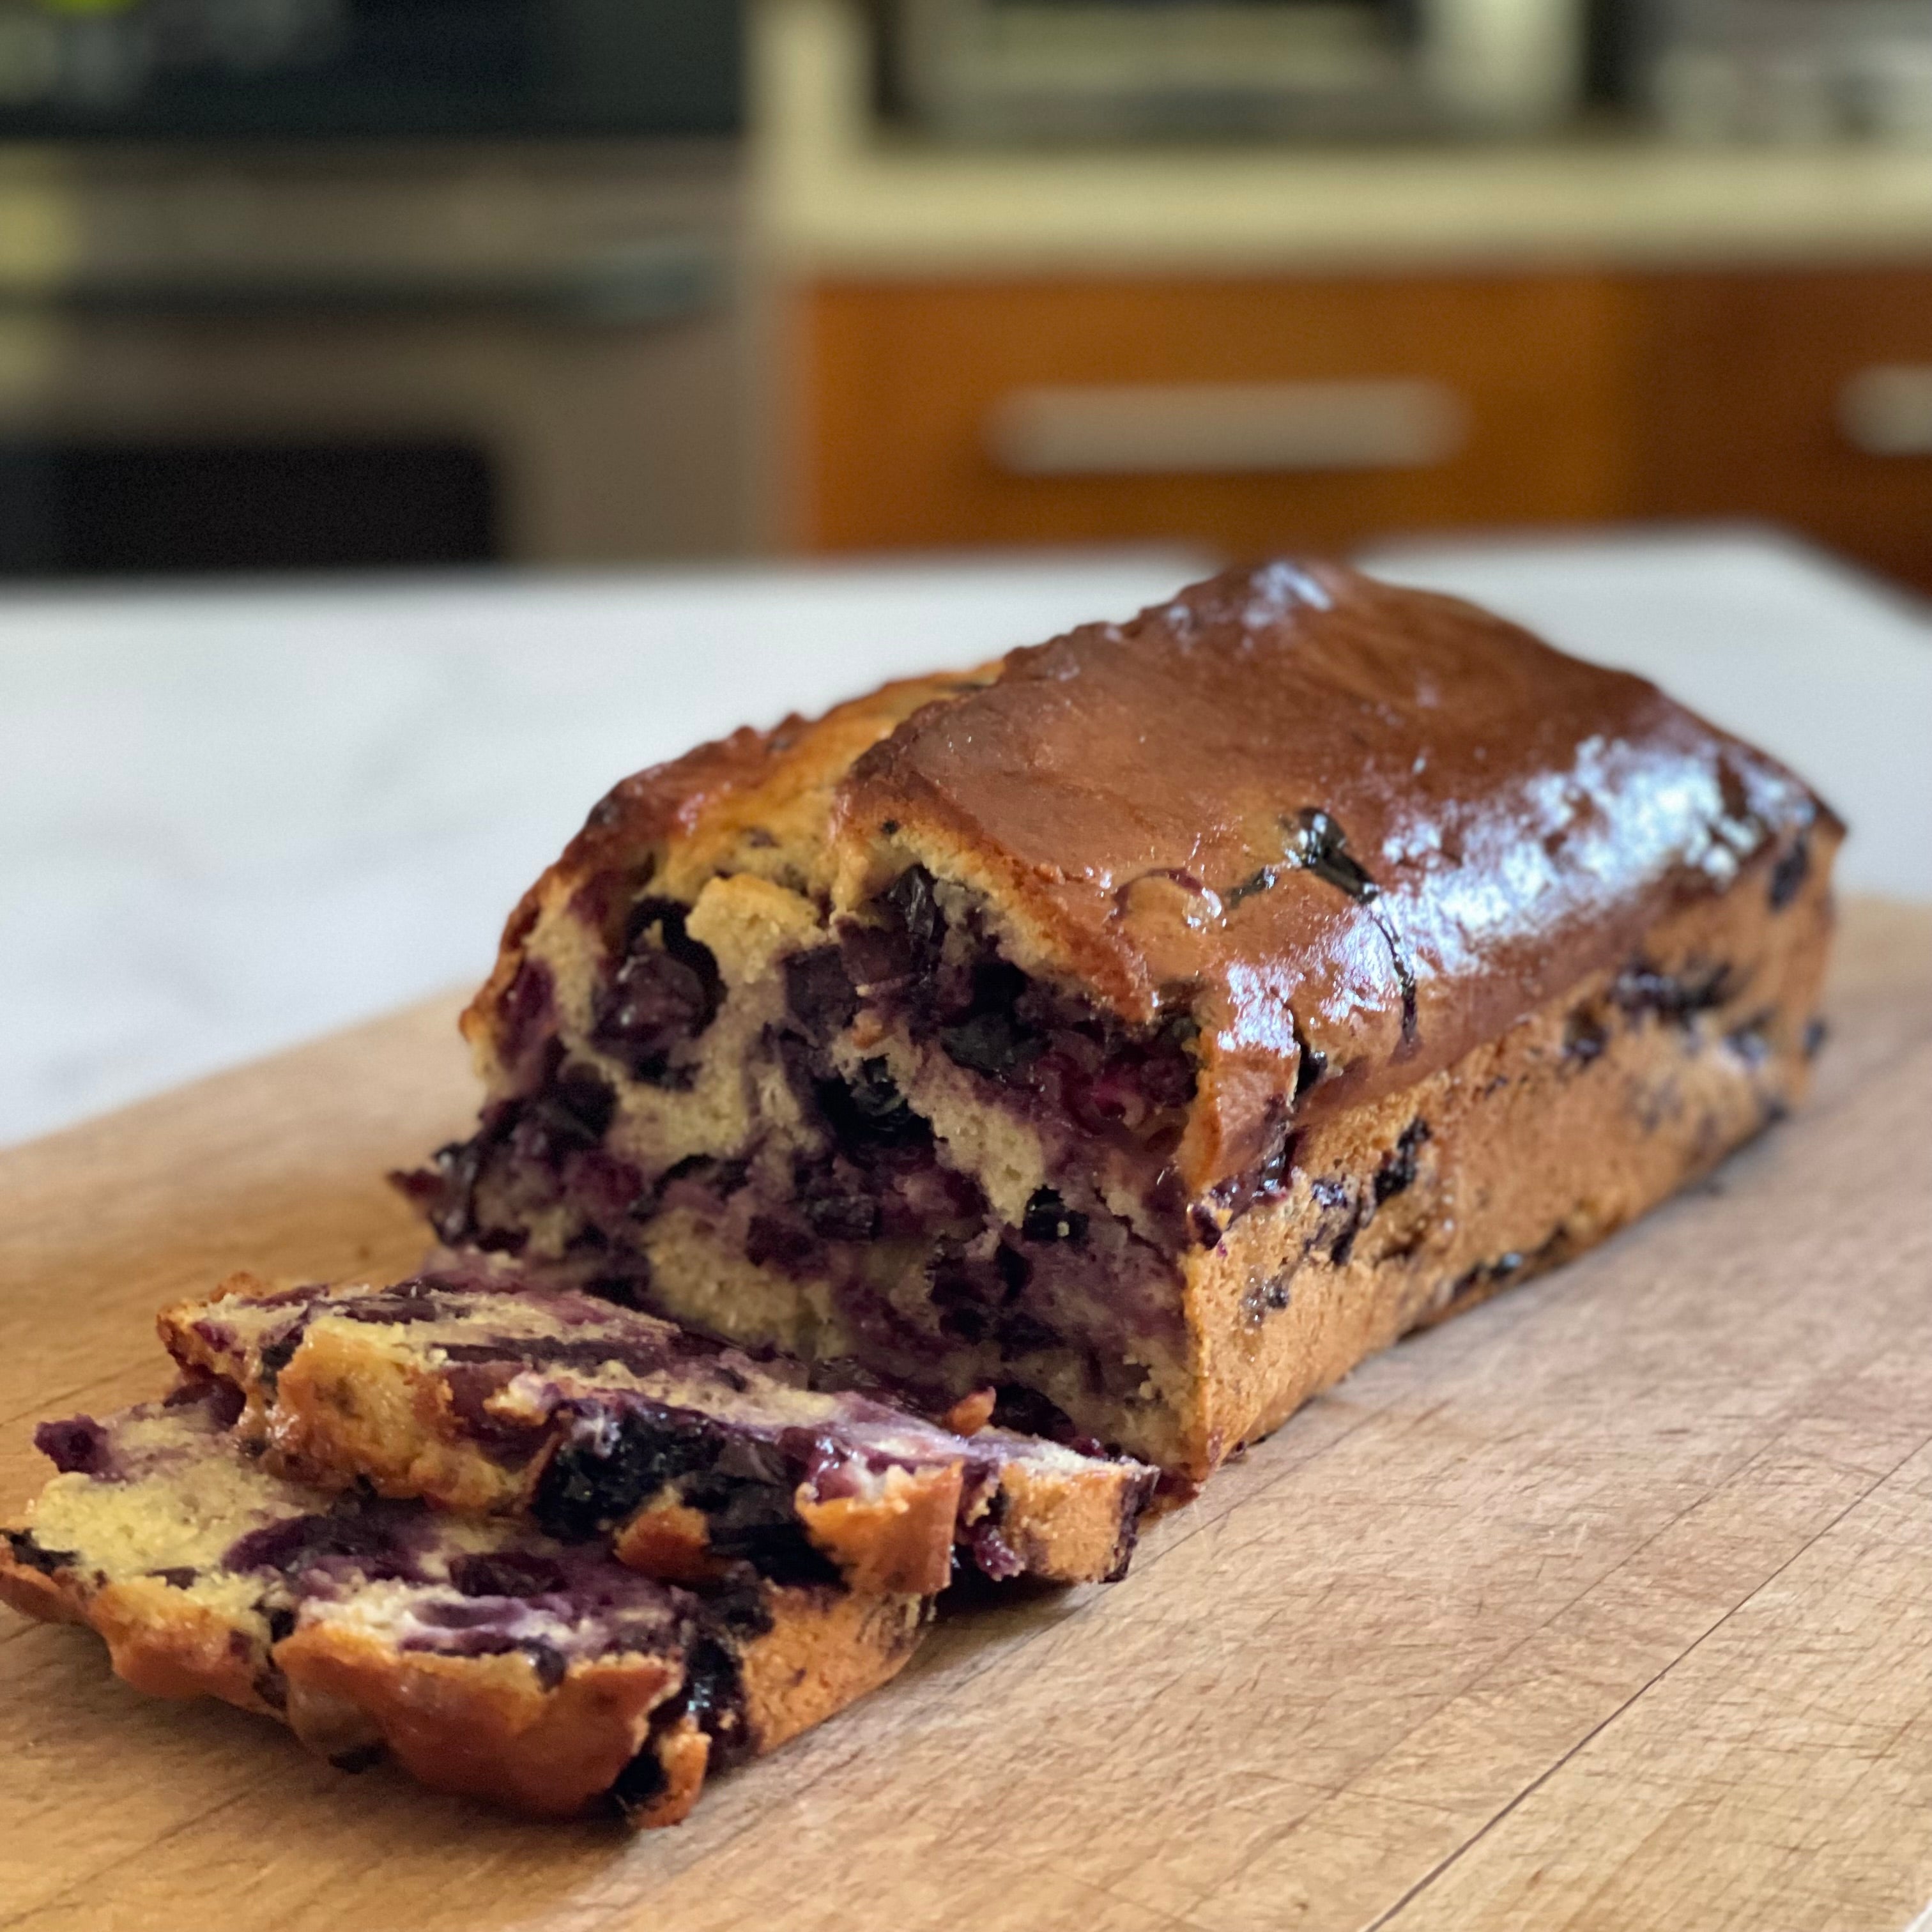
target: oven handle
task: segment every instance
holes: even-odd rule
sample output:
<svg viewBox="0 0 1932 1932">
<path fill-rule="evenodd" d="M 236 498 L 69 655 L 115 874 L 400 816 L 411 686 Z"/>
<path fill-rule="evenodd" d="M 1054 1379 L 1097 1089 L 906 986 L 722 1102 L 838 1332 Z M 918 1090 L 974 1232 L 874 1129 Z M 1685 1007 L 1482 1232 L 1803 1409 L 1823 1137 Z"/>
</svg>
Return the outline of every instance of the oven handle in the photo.
<svg viewBox="0 0 1932 1932">
<path fill-rule="evenodd" d="M 82 317 L 146 319 L 327 320 L 477 314 L 608 328 L 668 327 L 716 310 L 728 301 L 731 278 L 727 250 L 714 244 L 679 240 L 606 252 L 578 262 L 525 274 L 366 270 L 95 274 L 82 270 L 51 286 L 0 290 L 0 304 L 47 308 Z"/>
</svg>

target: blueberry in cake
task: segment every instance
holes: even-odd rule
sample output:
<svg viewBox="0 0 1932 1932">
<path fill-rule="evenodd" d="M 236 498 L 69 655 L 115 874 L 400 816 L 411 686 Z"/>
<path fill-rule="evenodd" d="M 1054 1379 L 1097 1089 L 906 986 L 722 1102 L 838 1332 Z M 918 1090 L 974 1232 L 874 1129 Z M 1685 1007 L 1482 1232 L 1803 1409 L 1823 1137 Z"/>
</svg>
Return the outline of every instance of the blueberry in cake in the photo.
<svg viewBox="0 0 1932 1932">
<path fill-rule="evenodd" d="M 237 1276 L 214 1298 L 164 1310 L 160 1331 L 184 1370 L 232 1382 L 246 1396 L 238 1428 L 284 1473 L 337 1490 L 364 1480 L 379 1492 L 458 1510 L 518 1516 L 564 1540 L 610 1540 L 621 1559 L 661 1578 L 704 1582 L 748 1560 L 767 1578 L 803 1583 L 838 1582 L 859 1592 L 932 1594 L 947 1585 L 956 1552 L 988 1574 L 1064 1582 L 1106 1580 L 1124 1570 L 1155 1472 L 1139 1465 L 977 1425 L 992 1407 L 990 1390 L 956 1417 L 963 1434 L 862 1394 L 812 1390 L 802 1366 L 744 1352 L 572 1287 L 532 1286 L 502 1268 L 428 1274 L 391 1287 L 275 1287 Z"/>
<path fill-rule="evenodd" d="M 231 1432 L 242 1398 L 232 1385 L 208 1380 L 113 1417 L 43 1424 L 36 1442 L 58 1467 L 24 1526 L 0 1540 L 0 1598 L 32 1616 L 89 1624 L 104 1638 L 120 1676 L 152 1695 L 213 1696 L 283 1720 L 310 1748 L 352 1768 L 386 1751 L 425 1784 L 554 1817 L 613 1804 L 635 1826 L 669 1825 L 688 1813 L 708 1772 L 769 1750 L 896 1675 L 915 1648 L 929 1604 L 918 1594 L 854 1593 L 836 1583 L 776 1582 L 744 1562 L 699 1589 L 656 1580 L 616 1561 L 601 1543 L 566 1542 L 506 1519 L 442 1512 L 354 1490 L 330 1493 L 274 1476 Z"/>
<path fill-rule="evenodd" d="M 446 1247 L 514 1258 L 520 1270 L 810 1364 L 820 1384 L 901 1390 L 935 1413 L 990 1387 L 1002 1425 L 1104 1443 L 1195 1481 L 1373 1349 L 1604 1238 L 1773 1120 L 1802 1094 L 1830 926 L 1829 869 L 1843 828 L 1795 776 L 1633 677 L 1574 661 L 1474 608 L 1325 566 L 1278 563 L 1203 583 L 1123 626 L 1093 625 L 966 676 L 908 682 L 766 733 L 746 730 L 620 783 L 511 917 L 496 968 L 464 1018 L 486 1095 L 476 1133 L 403 1181 Z"/>
</svg>

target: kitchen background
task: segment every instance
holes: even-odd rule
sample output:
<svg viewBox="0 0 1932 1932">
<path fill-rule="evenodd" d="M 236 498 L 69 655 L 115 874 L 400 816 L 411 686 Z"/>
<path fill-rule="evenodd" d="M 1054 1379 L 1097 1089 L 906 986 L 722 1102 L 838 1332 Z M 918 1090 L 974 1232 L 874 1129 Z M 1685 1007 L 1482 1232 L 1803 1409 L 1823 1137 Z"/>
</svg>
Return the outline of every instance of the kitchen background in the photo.
<svg viewBox="0 0 1932 1932">
<path fill-rule="evenodd" d="M 0 0 L 0 570 L 20 577 L 632 560 L 1156 539 L 1238 552 L 1360 545 L 1396 534 L 1712 517 L 1775 520 L 1904 580 L 1932 586 L 1932 0 L 761 0 L 741 14 L 723 0 Z"/>
</svg>

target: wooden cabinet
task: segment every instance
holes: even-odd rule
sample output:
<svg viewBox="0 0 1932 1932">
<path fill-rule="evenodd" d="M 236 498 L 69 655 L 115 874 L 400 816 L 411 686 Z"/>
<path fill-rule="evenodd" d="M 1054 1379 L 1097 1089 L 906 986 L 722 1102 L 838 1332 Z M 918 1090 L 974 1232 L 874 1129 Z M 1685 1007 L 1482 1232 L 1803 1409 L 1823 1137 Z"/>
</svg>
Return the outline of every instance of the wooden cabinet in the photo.
<svg viewBox="0 0 1932 1932">
<path fill-rule="evenodd" d="M 1191 536 L 1234 551 L 1346 544 L 1374 530 L 1616 517 L 1627 503 L 1632 460 L 1630 292 L 1601 277 L 1509 279 L 1089 281 L 818 286 L 801 299 L 806 448 L 799 519 L 804 542 L 819 549 Z M 1232 387 L 1322 410 L 1352 396 L 1436 398 L 1449 431 L 1388 463 L 1358 466 L 1346 449 L 1279 468 L 1186 449 L 1121 469 L 1118 437 L 1084 465 L 1077 448 L 1063 453 L 1058 474 L 1028 473 L 1009 448 L 1015 412 L 1075 387 L 1160 412 L 1184 443 L 1190 406 L 1211 416 Z"/>
<path fill-rule="evenodd" d="M 1688 275 L 1658 278 L 1645 290 L 1652 334 L 1646 361 L 1641 493 L 1646 510 L 1658 516 L 1749 515 L 1787 524 L 1904 580 L 1932 588 L 1932 270 Z"/>
<path fill-rule="evenodd" d="M 1788 524 L 1908 579 L 1932 584 L 1932 269 L 1862 272 L 821 283 L 799 292 L 794 317 L 801 438 L 792 500 L 795 538 L 813 550 L 1184 538 L 1237 555 L 1284 548 L 1337 548 L 1400 532 L 1676 516 L 1760 516 Z"/>
</svg>

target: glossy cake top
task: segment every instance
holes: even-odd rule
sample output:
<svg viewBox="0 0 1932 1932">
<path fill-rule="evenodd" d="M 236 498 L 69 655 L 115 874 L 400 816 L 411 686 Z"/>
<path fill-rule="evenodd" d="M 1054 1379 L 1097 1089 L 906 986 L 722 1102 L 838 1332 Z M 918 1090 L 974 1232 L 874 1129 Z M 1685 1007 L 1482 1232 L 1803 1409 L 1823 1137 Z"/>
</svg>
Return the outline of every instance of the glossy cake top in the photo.
<svg viewBox="0 0 1932 1932">
<path fill-rule="evenodd" d="M 1513 625 L 1456 599 L 1382 584 L 1339 566 L 1277 563 L 1210 580 L 1120 626 L 1095 625 L 1008 658 L 998 682 L 918 712 L 858 760 L 840 801 L 846 835 L 871 836 L 870 873 L 889 875 L 905 855 L 990 885 L 1031 967 L 1072 974 L 1124 1017 L 1148 1020 L 1166 1004 L 1192 1003 L 1212 1058 L 1322 1059 L 1324 1079 L 1302 1066 L 1303 1113 L 1347 1104 L 1432 1072 L 1624 951 L 1674 898 L 1729 886 L 1749 861 L 1829 815 L 1783 766 L 1703 722 L 1642 680 L 1568 658 Z"/>
<path fill-rule="evenodd" d="M 1762 867 L 1767 891 L 1796 890 L 1814 832 L 1834 841 L 1841 828 L 1798 779 L 1771 758 L 1708 725 L 1642 680 L 1574 659 L 1462 601 L 1380 584 L 1339 565 L 1278 562 L 1208 580 L 1122 625 L 1096 624 L 1010 656 L 992 672 L 892 686 L 826 715 L 706 746 L 619 786 L 511 926 L 503 958 L 468 1023 L 487 1034 L 539 903 L 650 889 L 687 898 L 717 872 L 756 871 L 862 920 L 874 896 L 912 865 L 978 892 L 988 925 L 1017 964 L 1138 1024 L 1189 1015 L 1202 1078 L 1183 1164 L 1196 1186 L 1262 1160 L 1286 1114 L 1305 1121 L 1394 1090 L 1443 1067 L 1594 970 L 1627 964 L 1644 930 L 1672 905 Z"/>
</svg>

